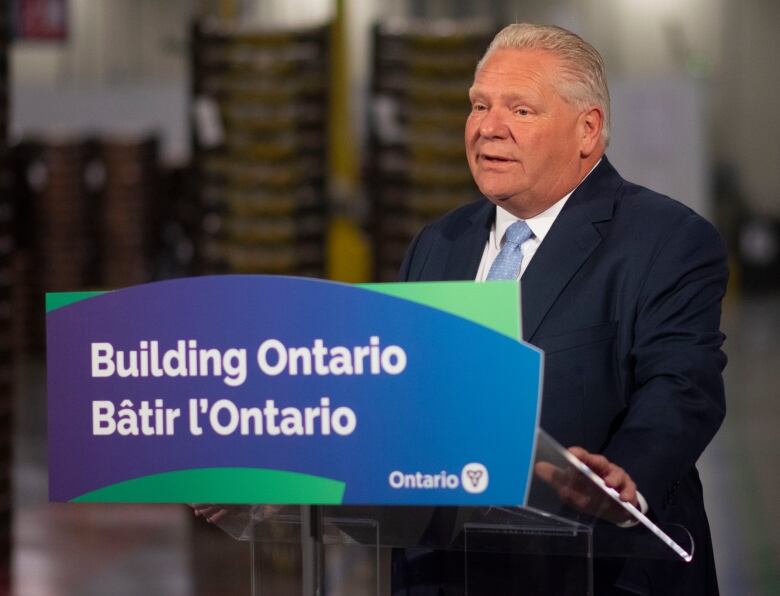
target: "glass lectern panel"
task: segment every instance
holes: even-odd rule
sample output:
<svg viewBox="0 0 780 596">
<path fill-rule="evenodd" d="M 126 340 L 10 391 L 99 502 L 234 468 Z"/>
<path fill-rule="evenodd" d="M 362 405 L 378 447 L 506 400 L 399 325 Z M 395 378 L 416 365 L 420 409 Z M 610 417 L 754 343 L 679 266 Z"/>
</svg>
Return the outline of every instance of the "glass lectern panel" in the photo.
<svg viewBox="0 0 780 596">
<path fill-rule="evenodd" d="M 621 501 L 616 491 L 606 486 L 601 478 L 589 470 L 587 466 L 543 431 L 539 429 L 533 468 L 533 477 L 526 507 L 545 515 L 577 522 L 592 527 L 594 532 L 594 556 L 608 556 L 671 559 L 689 562 L 693 556 L 695 546 L 689 532 L 682 526 L 670 524 L 656 524 L 631 504 Z"/>
<path fill-rule="evenodd" d="M 690 534 L 682 526 L 658 526 L 634 507 L 625 503 L 581 462 L 540 429 L 526 506 L 466 507 L 285 506 L 266 505 L 224 507 L 216 523 L 234 538 L 252 543 L 254 594 L 274 594 L 273 574 L 292 574 L 298 579 L 286 581 L 294 593 L 308 594 L 347 593 L 343 585 L 361 585 L 360 594 L 388 593 L 390 549 L 416 548 L 421 552 L 442 551 L 458 552 L 450 560 L 461 561 L 464 593 L 473 596 L 489 588 L 492 576 L 507 574 L 497 568 L 525 570 L 522 580 L 530 591 L 517 593 L 592 593 L 594 556 L 656 558 L 691 561 L 694 547 Z M 340 567 L 345 565 L 358 573 L 357 580 Z"/>
</svg>

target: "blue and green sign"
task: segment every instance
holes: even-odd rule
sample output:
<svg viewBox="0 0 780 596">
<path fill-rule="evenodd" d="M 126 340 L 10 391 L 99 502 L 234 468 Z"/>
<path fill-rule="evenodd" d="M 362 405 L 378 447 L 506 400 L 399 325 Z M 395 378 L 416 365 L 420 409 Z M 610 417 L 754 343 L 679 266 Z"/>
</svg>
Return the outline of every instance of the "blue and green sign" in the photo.
<svg viewBox="0 0 780 596">
<path fill-rule="evenodd" d="M 542 354 L 520 340 L 518 284 L 511 282 L 348 285 L 293 277 L 223 276 L 173 280 L 102 293 L 60 293 L 47 295 L 47 351 L 50 500 L 78 502 L 190 502 L 307 504 L 522 505 L 525 501 L 539 407 Z"/>
</svg>

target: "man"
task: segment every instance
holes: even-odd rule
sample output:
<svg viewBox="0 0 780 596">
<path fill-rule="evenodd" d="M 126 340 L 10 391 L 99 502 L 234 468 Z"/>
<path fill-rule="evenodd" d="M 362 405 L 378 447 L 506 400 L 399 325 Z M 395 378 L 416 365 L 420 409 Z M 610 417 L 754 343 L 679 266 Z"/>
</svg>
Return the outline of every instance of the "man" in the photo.
<svg viewBox="0 0 780 596">
<path fill-rule="evenodd" d="M 471 108 L 464 131 L 468 163 L 481 193 L 487 198 L 457 209 L 422 230 L 410 246 L 400 276 L 407 281 L 509 278 L 521 279 L 524 339 L 546 351 L 541 426 L 564 445 L 577 446 L 574 451 L 622 495 L 660 522 L 682 524 L 692 533 L 696 547 L 693 563 L 650 561 L 613 562 L 596 566 L 597 593 L 680 594 L 717 594 L 717 586 L 708 527 L 695 463 L 723 420 L 725 407 L 721 373 L 725 364 L 719 327 L 720 305 L 727 282 L 726 253 L 712 225 L 678 202 L 621 179 L 604 154 L 609 138 L 609 98 L 603 62 L 597 51 L 577 36 L 560 28 L 516 23 L 499 32 L 479 64 L 469 93 Z M 504 591 L 499 581 L 493 593 L 514 593 L 509 583 Z"/>
</svg>

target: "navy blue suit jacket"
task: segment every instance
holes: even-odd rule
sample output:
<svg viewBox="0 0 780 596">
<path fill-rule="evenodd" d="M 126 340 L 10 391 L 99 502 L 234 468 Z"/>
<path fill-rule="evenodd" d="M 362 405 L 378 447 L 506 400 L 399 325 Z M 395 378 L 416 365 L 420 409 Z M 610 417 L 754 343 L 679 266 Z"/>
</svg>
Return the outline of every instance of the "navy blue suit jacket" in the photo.
<svg viewBox="0 0 780 596">
<path fill-rule="evenodd" d="M 711 594 L 717 592 L 710 539 L 695 462 L 718 429 L 726 410 L 721 373 L 726 361 L 721 349 L 720 307 L 727 283 L 727 255 L 719 234 L 708 222 L 678 202 L 623 180 L 605 158 L 571 195 L 521 279 L 523 338 L 546 352 L 541 426 L 565 446 L 577 445 L 602 454 L 631 474 L 659 522 L 684 524 L 693 535 L 697 547 L 693 564 L 648 563 L 631 581 L 640 592 L 664 594 Z M 494 205 L 483 199 L 455 210 L 422 230 L 409 248 L 401 272 L 402 280 L 474 280 L 495 214 Z"/>
</svg>

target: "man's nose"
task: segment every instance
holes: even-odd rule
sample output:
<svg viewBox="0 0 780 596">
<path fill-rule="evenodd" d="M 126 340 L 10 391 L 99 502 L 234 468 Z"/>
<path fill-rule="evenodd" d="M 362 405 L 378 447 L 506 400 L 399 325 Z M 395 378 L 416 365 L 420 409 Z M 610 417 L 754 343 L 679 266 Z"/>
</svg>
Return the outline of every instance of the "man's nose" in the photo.
<svg viewBox="0 0 780 596">
<path fill-rule="evenodd" d="M 491 138 L 503 138 L 507 136 L 509 130 L 504 115 L 497 109 L 488 109 L 480 122 L 480 126 L 479 130 L 482 137 Z"/>
</svg>

